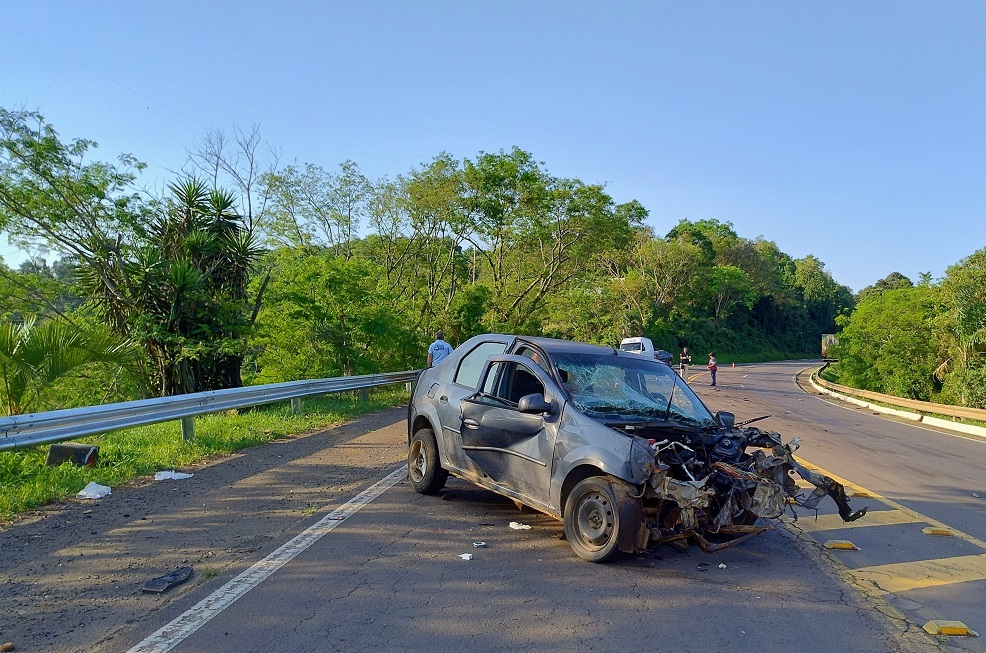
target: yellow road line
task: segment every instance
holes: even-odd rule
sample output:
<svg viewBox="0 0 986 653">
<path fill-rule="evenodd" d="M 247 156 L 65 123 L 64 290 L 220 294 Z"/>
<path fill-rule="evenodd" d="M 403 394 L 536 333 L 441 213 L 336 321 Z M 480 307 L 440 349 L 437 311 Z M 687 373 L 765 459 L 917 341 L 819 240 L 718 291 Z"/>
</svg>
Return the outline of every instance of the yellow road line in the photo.
<svg viewBox="0 0 986 653">
<path fill-rule="evenodd" d="M 827 514 L 814 517 L 801 517 L 796 521 L 797 528 L 805 532 L 814 532 L 828 530 L 913 523 L 924 523 L 924 520 L 897 510 L 868 511 L 865 516 L 853 522 L 844 522 L 838 514 Z M 793 523 L 794 519 L 786 518 L 786 523 Z"/>
<path fill-rule="evenodd" d="M 947 529 L 952 532 L 953 536 L 966 541 L 986 551 L 986 541 L 984 541 L 955 529 L 941 522 L 910 509 L 898 503 L 840 477 L 830 473 L 823 469 L 798 458 L 799 462 L 807 468 L 818 473 L 823 474 L 842 484 L 848 490 L 865 493 L 870 497 L 883 503 L 892 509 L 900 511 L 913 518 L 914 522 L 924 522 L 935 528 Z M 865 522 L 870 513 L 868 513 L 858 521 Z M 801 522 L 797 522 L 796 528 L 801 527 Z M 864 527 L 865 523 L 860 523 L 859 525 Z"/>
<path fill-rule="evenodd" d="M 859 568 L 848 572 L 859 580 L 871 583 L 883 593 L 896 593 L 919 588 L 930 587 L 969 581 L 986 580 L 986 554 L 975 555 L 890 564 Z"/>
</svg>

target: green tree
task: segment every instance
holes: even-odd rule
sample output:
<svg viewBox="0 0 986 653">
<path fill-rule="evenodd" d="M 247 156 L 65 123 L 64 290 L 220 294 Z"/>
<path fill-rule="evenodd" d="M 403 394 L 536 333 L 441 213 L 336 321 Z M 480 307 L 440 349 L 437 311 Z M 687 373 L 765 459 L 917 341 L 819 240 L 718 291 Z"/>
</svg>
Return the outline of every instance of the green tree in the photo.
<svg viewBox="0 0 986 653">
<path fill-rule="evenodd" d="M 934 314 L 935 292 L 929 287 L 905 287 L 867 294 L 859 303 L 851 315 L 837 318 L 842 329 L 839 335 L 839 344 L 833 351 L 839 360 L 838 367 L 840 381 L 851 386 L 907 398 L 930 400 L 935 390 L 934 373 L 938 354 L 931 331 L 931 318 Z"/>
<path fill-rule="evenodd" d="M 251 226 L 236 209 L 234 196 L 226 191 L 208 188 L 205 183 L 190 177 L 169 185 L 170 195 L 162 200 L 147 200 L 134 190 L 135 172 L 143 166 L 128 156 L 121 157 L 122 168 L 101 162 L 87 163 L 84 156 L 96 144 L 81 139 L 65 145 L 37 113 L 0 111 L 0 218 L 26 249 L 53 249 L 71 258 L 83 295 L 121 338 L 137 340 L 146 348 L 149 364 L 144 370 L 146 388 L 156 394 L 175 394 L 242 385 L 240 373 L 246 333 L 260 297 L 250 302 L 246 285 L 258 254 Z"/>
<path fill-rule="evenodd" d="M 326 252 L 301 257 L 287 248 L 270 255 L 273 270 L 264 305 L 258 317 L 256 334 L 252 341 L 256 350 L 257 382 L 271 382 L 380 372 L 420 365 L 417 337 L 389 307 L 391 298 L 378 264 L 354 258 L 349 260 Z"/>
<path fill-rule="evenodd" d="M 941 310 L 935 322 L 936 339 L 940 347 L 941 362 L 936 370 L 937 376 L 944 382 L 943 395 L 946 400 L 961 405 L 986 408 L 986 247 L 947 269 L 946 274 L 940 285 Z"/>
</svg>

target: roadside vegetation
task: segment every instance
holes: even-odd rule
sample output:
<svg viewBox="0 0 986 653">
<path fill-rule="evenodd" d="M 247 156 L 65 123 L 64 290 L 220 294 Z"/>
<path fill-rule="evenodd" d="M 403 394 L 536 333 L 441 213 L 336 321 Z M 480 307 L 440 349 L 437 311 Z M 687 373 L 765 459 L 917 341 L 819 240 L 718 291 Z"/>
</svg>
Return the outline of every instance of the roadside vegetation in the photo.
<svg viewBox="0 0 986 653">
<path fill-rule="evenodd" d="M 840 361 L 825 378 L 848 386 L 906 398 L 967 407 L 986 408 L 986 248 L 948 268 L 943 279 L 933 282 L 929 275 L 923 275 L 917 284 L 897 272 L 860 292 L 855 310 L 838 317 L 839 343 L 831 352 Z"/>
</svg>

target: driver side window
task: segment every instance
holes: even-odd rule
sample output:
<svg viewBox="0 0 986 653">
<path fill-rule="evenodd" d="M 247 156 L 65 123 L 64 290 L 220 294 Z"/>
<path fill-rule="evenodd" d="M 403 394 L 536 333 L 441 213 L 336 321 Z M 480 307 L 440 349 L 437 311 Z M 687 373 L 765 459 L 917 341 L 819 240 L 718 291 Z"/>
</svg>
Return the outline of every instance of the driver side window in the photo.
<svg viewBox="0 0 986 653">
<path fill-rule="evenodd" d="M 522 364 L 514 363 L 494 363 L 490 367 L 482 386 L 481 392 L 477 394 L 477 399 L 493 404 L 516 406 L 522 397 L 531 394 L 539 393 L 543 395 L 545 391 L 544 386 L 534 373 Z"/>
<path fill-rule="evenodd" d="M 524 396 L 537 393 L 544 394 L 545 390 L 544 386 L 534 373 L 520 364 L 510 364 L 506 369 L 498 395 L 515 405 Z"/>
</svg>

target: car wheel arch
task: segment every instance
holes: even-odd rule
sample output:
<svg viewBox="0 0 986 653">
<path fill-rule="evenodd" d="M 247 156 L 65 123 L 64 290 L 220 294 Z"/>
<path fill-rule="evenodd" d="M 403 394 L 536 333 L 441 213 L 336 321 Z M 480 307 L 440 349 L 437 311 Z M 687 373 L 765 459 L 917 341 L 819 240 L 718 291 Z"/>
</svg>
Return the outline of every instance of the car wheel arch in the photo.
<svg viewBox="0 0 986 653">
<path fill-rule="evenodd" d="M 437 438 L 440 431 L 435 428 L 435 426 L 427 416 L 423 414 L 418 414 L 413 420 L 408 436 L 409 444 L 414 434 L 423 429 L 431 429 L 435 434 Z"/>
<path fill-rule="evenodd" d="M 594 476 L 608 476 L 607 472 L 596 466 L 589 464 L 581 464 L 570 470 L 563 482 L 560 493 L 559 510 L 559 514 L 564 514 L 564 508 L 573 488 L 580 482 L 585 479 Z"/>
</svg>

